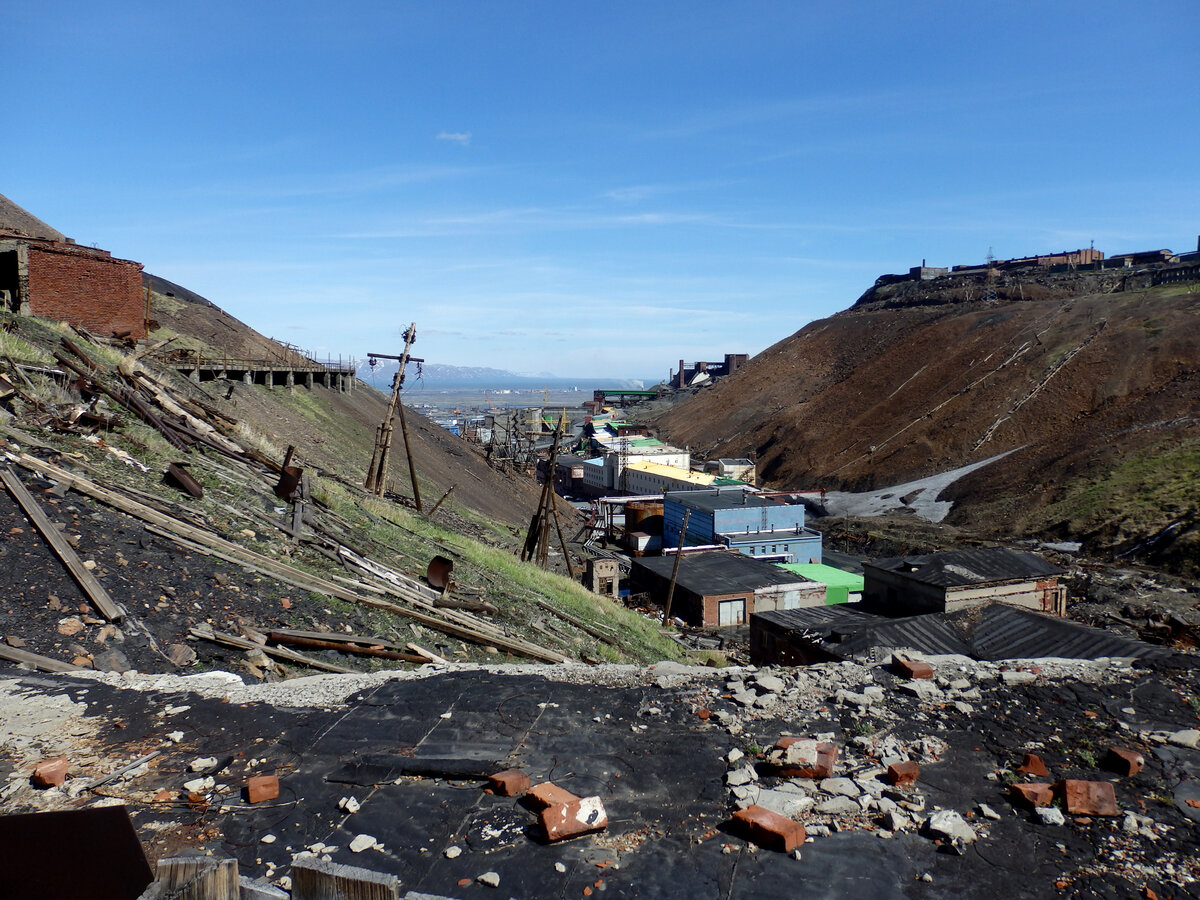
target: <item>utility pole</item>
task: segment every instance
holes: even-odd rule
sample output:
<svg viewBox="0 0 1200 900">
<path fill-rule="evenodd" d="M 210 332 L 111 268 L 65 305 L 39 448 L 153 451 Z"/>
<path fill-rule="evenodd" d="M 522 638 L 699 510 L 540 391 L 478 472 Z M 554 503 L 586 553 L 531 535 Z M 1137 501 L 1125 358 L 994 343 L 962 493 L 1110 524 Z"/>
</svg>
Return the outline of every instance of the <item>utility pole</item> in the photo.
<svg viewBox="0 0 1200 900">
<path fill-rule="evenodd" d="M 418 484 L 406 427 L 400 393 L 405 378 L 407 362 L 421 362 L 425 360 L 409 357 L 409 351 L 416 338 L 415 322 L 404 333 L 405 344 L 403 352 L 400 356 L 372 353 L 367 354 L 370 359 L 393 359 L 399 361 L 399 368 L 394 378 L 391 398 L 383 423 L 379 426 L 373 456 L 365 482 L 365 489 L 380 497 L 384 494 L 394 427 L 392 421 L 398 409 L 400 414 L 402 431 L 406 448 L 416 509 L 422 511 Z"/>
<path fill-rule="evenodd" d="M 681 527 L 680 538 L 672 570 L 663 616 L 663 626 L 667 625 L 670 621 L 670 616 L 680 563 L 682 557 L 690 515 L 690 509 L 685 509 Z"/>
</svg>

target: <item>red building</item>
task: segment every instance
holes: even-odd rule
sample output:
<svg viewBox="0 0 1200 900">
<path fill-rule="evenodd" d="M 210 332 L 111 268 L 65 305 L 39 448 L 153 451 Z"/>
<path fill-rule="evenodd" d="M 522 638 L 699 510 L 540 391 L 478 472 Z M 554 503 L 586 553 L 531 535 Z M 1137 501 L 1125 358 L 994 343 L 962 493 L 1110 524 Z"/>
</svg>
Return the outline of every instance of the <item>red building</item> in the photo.
<svg viewBox="0 0 1200 900">
<path fill-rule="evenodd" d="M 0 194 L 0 305 L 13 312 L 64 321 L 104 336 L 143 338 L 147 333 L 147 313 L 142 278 L 142 263 L 113 257 L 108 251 L 80 246 Z"/>
</svg>

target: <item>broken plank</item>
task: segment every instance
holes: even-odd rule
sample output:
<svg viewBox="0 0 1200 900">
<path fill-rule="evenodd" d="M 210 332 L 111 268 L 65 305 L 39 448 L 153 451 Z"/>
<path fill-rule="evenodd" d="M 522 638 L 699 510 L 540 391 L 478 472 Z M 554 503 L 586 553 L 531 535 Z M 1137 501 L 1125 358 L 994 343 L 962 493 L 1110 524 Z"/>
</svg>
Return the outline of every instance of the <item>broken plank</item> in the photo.
<svg viewBox="0 0 1200 900">
<path fill-rule="evenodd" d="M 361 674 L 358 670 L 319 660 L 285 648 L 273 647 L 244 638 L 216 631 L 207 626 L 194 626 L 188 630 L 193 636 L 235 648 L 246 650 L 259 650 L 268 655 L 305 665 L 312 668 L 343 674 Z"/>
<path fill-rule="evenodd" d="M 291 635 L 273 631 L 267 634 L 267 640 L 279 644 L 290 644 L 314 649 L 329 650 L 363 656 L 414 663 L 423 663 L 428 661 L 415 654 L 386 649 L 376 643 L 363 644 L 344 641 L 336 641 Z"/>
<path fill-rule="evenodd" d="M 588 634 L 612 646 L 617 646 L 617 642 L 609 635 L 602 632 L 598 627 L 594 627 L 563 611 L 556 608 L 539 598 L 535 598 L 536 604 L 545 611 L 552 614 Z"/>
<path fill-rule="evenodd" d="M 0 473 L 0 477 L 9 491 L 22 508 L 100 613 L 108 622 L 120 622 L 124 614 L 93 574 L 88 570 L 70 545 L 46 515 L 37 502 L 7 465 Z"/>
<path fill-rule="evenodd" d="M 49 476 L 74 489 L 144 521 L 152 523 L 169 532 L 172 539 L 183 538 L 203 545 L 219 556 L 221 551 L 235 557 L 238 564 L 271 575 L 292 585 L 369 607 L 388 611 L 460 639 L 486 645 L 543 662 L 566 663 L 568 658 L 558 652 L 531 642 L 494 633 L 491 626 L 461 624 L 470 616 L 447 609 L 443 618 L 381 600 L 365 597 L 350 591 L 331 581 L 309 574 L 220 537 L 157 512 L 121 494 L 30 455 L 23 453 L 9 456 L 24 467 Z M 424 605 L 432 610 L 432 603 Z"/>
<path fill-rule="evenodd" d="M 0 643 L 0 658 L 16 663 L 30 666 L 40 671 L 55 673 L 63 673 L 79 671 L 82 667 L 20 649 L 9 647 Z"/>
</svg>

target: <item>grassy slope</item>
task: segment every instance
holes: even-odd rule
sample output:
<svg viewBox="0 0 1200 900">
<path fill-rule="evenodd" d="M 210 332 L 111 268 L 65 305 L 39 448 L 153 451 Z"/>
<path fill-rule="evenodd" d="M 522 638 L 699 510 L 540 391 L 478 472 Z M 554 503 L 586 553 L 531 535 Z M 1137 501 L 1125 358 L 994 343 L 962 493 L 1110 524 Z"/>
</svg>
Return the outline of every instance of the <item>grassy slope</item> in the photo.
<svg viewBox="0 0 1200 900">
<path fill-rule="evenodd" d="M 645 662 L 682 658 L 680 646 L 665 636 L 657 624 L 609 600 L 593 595 L 571 580 L 517 560 L 513 535 L 488 516 L 459 505 L 448 519 L 453 525 L 439 524 L 400 505 L 376 498 L 355 487 L 363 477 L 358 460 L 369 460 L 373 431 L 328 411 L 324 391 L 254 389 L 254 408 L 271 416 L 274 428 L 296 415 L 317 425 L 348 465 L 345 472 L 333 469 L 312 479 L 313 497 L 345 522 L 351 537 L 381 563 L 420 578 L 430 557 L 439 553 L 455 560 L 454 580 L 464 589 L 474 592 L 500 609 L 496 621 L 515 634 L 576 659 L 584 655 L 612 662 Z M 326 578 L 346 575 L 327 558 L 298 547 L 263 521 L 263 511 L 277 504 L 267 481 L 247 470 L 239 474 L 213 470 L 196 461 L 191 470 L 206 488 L 203 501 L 185 501 L 191 509 L 204 515 L 224 536 Z M 116 454 L 68 435 L 46 432 L 38 437 L 87 462 L 102 482 L 133 487 L 179 503 L 180 495 L 161 483 L 161 472 L 181 455 L 154 430 L 124 414 L 125 426 L 102 436 L 104 444 L 131 457 L 149 470 L 144 473 L 120 460 Z M 94 345 L 50 322 L 21 319 L 21 341 L 9 335 L 6 349 L 27 359 L 50 360 L 48 353 L 66 333 L 92 358 L 114 368 L 120 354 L 106 347 Z M 324 606 L 357 632 L 400 636 L 396 629 L 407 624 L 390 614 L 323 597 Z M 539 608 L 538 600 L 614 635 L 617 647 L 603 643 Z M 277 456 L 282 452 L 244 417 L 251 404 L 239 406 L 239 440 Z M 458 659 L 496 659 L 478 646 L 449 641 Z M 59 403 L 72 398 L 49 382 L 37 385 L 44 403 Z M 172 372 L 156 373 L 179 393 L 201 390 Z M 462 523 L 492 544 L 465 535 Z M 313 623 L 297 619 L 295 627 L 306 628 Z M 428 635 L 428 642 L 445 641 L 440 635 Z M 532 628 L 535 621 L 550 633 Z"/>
</svg>

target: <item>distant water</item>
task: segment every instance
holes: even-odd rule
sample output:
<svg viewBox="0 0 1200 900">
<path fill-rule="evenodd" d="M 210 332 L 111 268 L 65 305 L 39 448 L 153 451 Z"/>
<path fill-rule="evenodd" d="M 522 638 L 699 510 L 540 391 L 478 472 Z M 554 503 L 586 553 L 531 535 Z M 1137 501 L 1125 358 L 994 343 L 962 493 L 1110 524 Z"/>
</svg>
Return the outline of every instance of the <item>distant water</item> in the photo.
<svg viewBox="0 0 1200 900">
<path fill-rule="evenodd" d="M 432 383 L 430 379 L 417 379 L 410 376 L 404 383 L 403 396 L 406 405 L 427 405 L 451 409 L 523 408 L 544 406 L 549 409 L 577 409 L 586 401 L 592 400 L 595 389 L 649 389 L 658 383 L 635 379 L 566 379 L 558 378 L 536 379 L 532 378 L 492 383 L 471 384 L 457 383 Z M 383 393 L 391 392 L 392 374 L 360 372 L 358 377 Z"/>
</svg>

